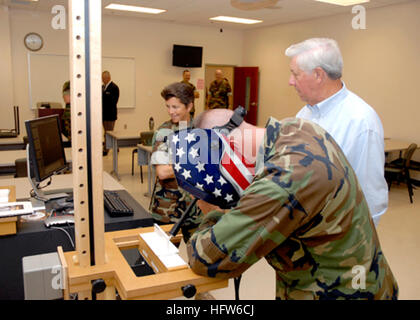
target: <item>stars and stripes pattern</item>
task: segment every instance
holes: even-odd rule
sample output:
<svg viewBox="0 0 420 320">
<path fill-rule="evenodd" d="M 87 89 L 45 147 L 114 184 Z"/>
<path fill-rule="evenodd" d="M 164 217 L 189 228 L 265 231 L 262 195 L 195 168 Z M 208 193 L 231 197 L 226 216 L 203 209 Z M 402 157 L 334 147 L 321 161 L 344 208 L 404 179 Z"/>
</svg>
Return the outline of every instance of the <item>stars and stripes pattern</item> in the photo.
<svg viewBox="0 0 420 320">
<path fill-rule="evenodd" d="M 198 198 L 225 209 L 235 206 L 244 191 L 251 183 L 254 175 L 254 167 L 246 165 L 243 157 L 233 148 L 233 144 L 223 135 L 214 130 L 208 129 L 188 129 L 173 133 L 169 138 L 169 153 L 171 156 L 175 175 L 179 186 Z"/>
</svg>

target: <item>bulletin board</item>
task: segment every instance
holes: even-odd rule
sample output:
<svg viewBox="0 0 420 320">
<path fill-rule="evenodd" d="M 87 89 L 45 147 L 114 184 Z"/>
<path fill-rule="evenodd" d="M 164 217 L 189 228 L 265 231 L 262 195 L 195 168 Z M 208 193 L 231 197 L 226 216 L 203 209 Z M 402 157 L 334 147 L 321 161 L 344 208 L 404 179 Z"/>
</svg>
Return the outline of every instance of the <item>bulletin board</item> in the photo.
<svg viewBox="0 0 420 320">
<path fill-rule="evenodd" d="M 64 105 L 62 94 L 62 87 L 64 83 L 69 80 L 69 59 L 68 55 L 52 54 L 28 53 L 28 81 L 29 103 L 31 109 L 37 109 L 37 102 L 58 102 Z M 102 71 L 108 70 L 110 72 L 112 81 L 117 84 L 120 90 L 120 95 L 118 104 L 118 108 L 136 108 L 136 98 L 135 89 L 136 85 L 135 68 L 135 59 L 130 57 L 102 57 Z"/>
</svg>

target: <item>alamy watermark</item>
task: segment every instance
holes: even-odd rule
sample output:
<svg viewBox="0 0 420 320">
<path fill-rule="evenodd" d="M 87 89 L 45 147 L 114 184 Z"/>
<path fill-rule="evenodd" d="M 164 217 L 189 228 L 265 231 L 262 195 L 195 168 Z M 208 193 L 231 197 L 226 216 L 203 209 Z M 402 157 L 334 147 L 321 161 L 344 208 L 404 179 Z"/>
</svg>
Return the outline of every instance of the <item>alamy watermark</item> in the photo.
<svg viewBox="0 0 420 320">
<path fill-rule="evenodd" d="M 54 5 L 52 8 L 51 13 L 56 15 L 52 18 L 51 24 L 52 28 L 56 30 L 62 30 L 66 29 L 66 10 L 64 6 L 62 5 Z"/>
<path fill-rule="evenodd" d="M 356 290 L 362 289 L 362 290 L 366 289 L 366 268 L 363 266 L 359 265 L 355 265 L 352 269 L 352 274 L 354 274 L 353 278 L 352 279 L 352 288 Z"/>
<path fill-rule="evenodd" d="M 352 20 L 352 28 L 355 30 L 365 30 L 366 28 L 366 10 L 364 6 L 360 5 L 356 5 L 352 7 L 352 13 L 355 14 L 355 15 Z"/>
<path fill-rule="evenodd" d="M 51 12 L 54 15 L 51 21 L 51 25 L 53 29 L 58 30 L 62 30 L 66 29 L 66 8 L 62 5 L 53 5 Z M 353 18 L 351 22 L 352 28 L 355 30 L 366 30 L 366 8 L 361 5 L 356 5 L 352 7 L 352 12 L 355 16 Z"/>
</svg>

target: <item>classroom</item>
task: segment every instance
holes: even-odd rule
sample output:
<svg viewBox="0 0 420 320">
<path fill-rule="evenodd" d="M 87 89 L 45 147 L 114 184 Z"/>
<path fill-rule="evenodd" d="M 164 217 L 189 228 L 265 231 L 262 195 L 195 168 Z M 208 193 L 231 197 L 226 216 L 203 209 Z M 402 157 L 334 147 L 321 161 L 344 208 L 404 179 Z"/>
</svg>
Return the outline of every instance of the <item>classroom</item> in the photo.
<svg viewBox="0 0 420 320">
<path fill-rule="evenodd" d="M 169 119 L 161 92 L 165 86 L 182 80 L 183 70 L 188 69 L 199 96 L 194 103 L 196 116 L 206 109 L 209 82 L 213 81 L 215 69 L 222 69 L 235 89 L 234 69 L 240 67 L 258 67 L 257 98 L 255 105 L 255 126 L 264 127 L 271 116 L 279 120 L 295 116 L 305 104 L 290 83 L 290 59 L 284 54 L 288 47 L 305 39 L 322 37 L 336 40 L 341 50 L 344 62 L 342 79 L 347 88 L 359 96 L 375 110 L 382 124 L 384 139 L 420 144 L 418 125 L 420 114 L 417 101 L 420 45 L 420 0 L 371 0 L 352 11 L 352 6 L 343 7 L 309 0 L 281 0 L 264 9 L 244 10 L 230 8 L 231 4 L 242 1 L 181 1 L 176 5 L 171 0 L 153 1 L 102 1 L 102 18 L 101 35 L 102 62 L 101 71 L 108 70 L 121 92 L 117 119 L 113 132 L 135 132 L 148 131 L 151 117 L 156 127 Z M 13 128 L 13 106 L 19 106 L 20 131 L 25 132 L 25 121 L 38 118 L 38 102 L 63 102 L 61 90 L 64 82 L 69 80 L 70 21 L 67 1 L 37 0 L 1 0 L 0 5 L 0 102 L 0 128 Z M 420 179 L 420 170 L 410 170 L 414 188 L 411 203 L 405 183 L 393 184 L 388 193 L 388 208 L 376 229 L 383 250 L 399 287 L 399 300 L 419 300 L 420 277 L 418 270 L 420 239 L 416 227 L 420 221 L 418 202 Z M 140 182 L 139 166 L 133 152 L 134 147 L 121 145 L 119 151 L 114 145 L 111 152 L 103 157 L 103 171 L 110 173 L 117 168 L 117 180 L 139 205 L 147 210 L 150 199 L 150 185 L 155 177 L 147 165 L 140 166 L 145 181 Z M 266 262 L 260 262 L 245 272 L 241 285 L 241 300 L 275 299 L 274 272 Z M 182 67 L 173 65 L 173 45 L 202 47 L 202 67 Z M 112 2 L 149 7 L 159 7 L 168 11 L 161 16 L 111 10 L 104 8 Z M 225 14 L 218 9 L 218 4 L 231 14 L 240 14 L 244 17 L 265 20 L 253 25 L 208 21 L 208 17 Z M 41 35 L 43 42 L 41 50 L 32 51 L 25 47 L 24 39 L 29 32 Z M 231 278 L 228 288 L 211 291 L 215 299 L 234 299 L 234 286 Z M 10 297 L 0 290 L 0 299 L 24 299 L 21 287 Z M 386 161 L 393 161 L 408 147 L 387 152 Z M 57 28 L 57 17 L 64 8 L 64 20 Z M 420 151 L 416 150 L 411 159 L 420 163 Z M 0 180 L 14 178 L 10 173 L 0 175 Z M 235 90 L 230 97 L 230 108 L 234 107 Z M 5 238 L 10 240 L 11 236 L 0 236 L 0 247 Z M 103 181 L 115 186 L 108 175 Z M 181 243 L 180 248 L 185 256 L 185 244 Z M 119 229 L 116 225 L 109 230 Z M 256 1 L 243 1 L 248 4 Z"/>
</svg>

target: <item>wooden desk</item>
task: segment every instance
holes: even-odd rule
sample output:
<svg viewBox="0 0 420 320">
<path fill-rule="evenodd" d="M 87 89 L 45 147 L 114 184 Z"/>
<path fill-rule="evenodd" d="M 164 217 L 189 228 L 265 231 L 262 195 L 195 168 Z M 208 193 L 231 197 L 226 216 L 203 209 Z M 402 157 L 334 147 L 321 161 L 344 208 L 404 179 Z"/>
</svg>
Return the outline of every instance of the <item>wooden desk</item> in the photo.
<svg viewBox="0 0 420 320">
<path fill-rule="evenodd" d="M 118 148 L 125 147 L 136 147 L 140 142 L 140 130 L 135 131 L 110 131 L 106 132 L 105 142 L 107 150 L 113 148 L 113 168 L 112 173 L 116 176 L 119 181 L 120 179 L 118 172 Z"/>
</svg>

